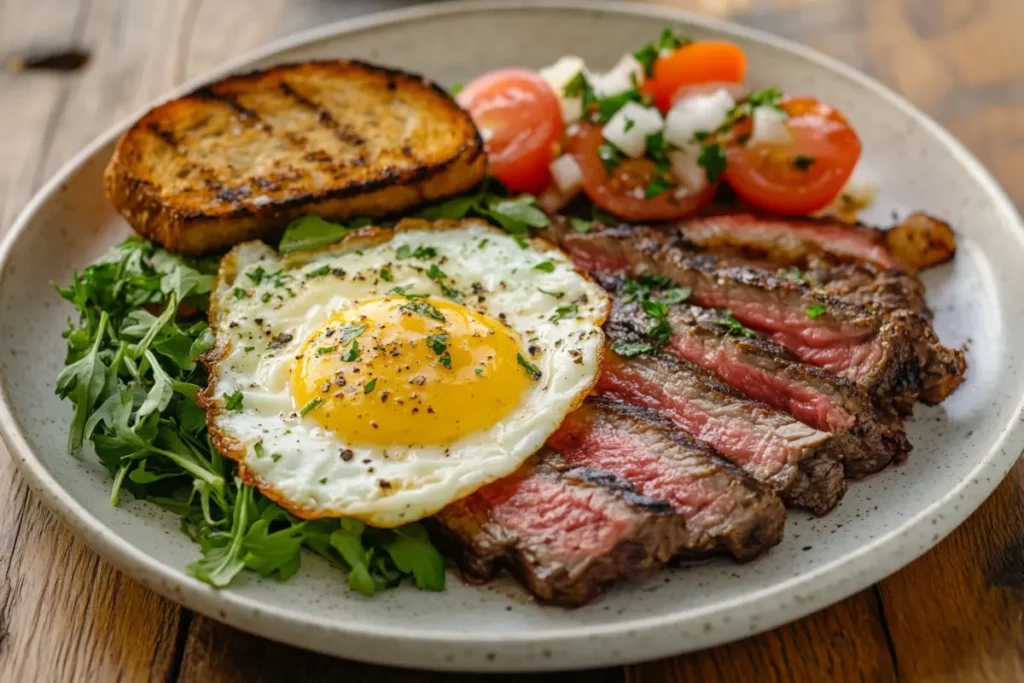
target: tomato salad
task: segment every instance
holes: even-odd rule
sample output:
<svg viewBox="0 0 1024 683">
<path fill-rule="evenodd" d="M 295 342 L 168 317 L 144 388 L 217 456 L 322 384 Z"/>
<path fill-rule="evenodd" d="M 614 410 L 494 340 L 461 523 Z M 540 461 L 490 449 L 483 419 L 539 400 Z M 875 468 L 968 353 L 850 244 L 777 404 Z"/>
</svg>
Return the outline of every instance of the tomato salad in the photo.
<svg viewBox="0 0 1024 683">
<path fill-rule="evenodd" d="M 500 69 L 480 76 L 458 92 L 457 101 L 471 114 L 484 140 L 492 173 L 512 192 L 536 194 L 544 208 L 558 210 L 582 192 L 598 208 L 626 221 L 677 220 L 700 210 L 713 200 L 722 182 L 728 185 L 739 199 L 753 207 L 782 215 L 807 215 L 827 207 L 843 190 L 860 157 L 861 145 L 857 134 L 839 111 L 812 97 L 788 97 L 774 88 L 751 92 L 744 84 L 748 64 L 742 48 L 728 42 L 685 40 L 666 28 L 658 40 L 623 58 L 607 72 L 592 72 L 579 57 L 565 57 L 539 72 L 521 68 Z"/>
</svg>

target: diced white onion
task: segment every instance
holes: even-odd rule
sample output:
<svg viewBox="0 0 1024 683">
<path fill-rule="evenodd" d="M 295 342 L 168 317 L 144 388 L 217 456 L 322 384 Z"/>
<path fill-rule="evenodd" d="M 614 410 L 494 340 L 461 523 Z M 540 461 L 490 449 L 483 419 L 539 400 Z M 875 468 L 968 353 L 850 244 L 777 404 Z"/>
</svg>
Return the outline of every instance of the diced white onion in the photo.
<svg viewBox="0 0 1024 683">
<path fill-rule="evenodd" d="M 561 107 L 564 122 L 568 124 L 579 120 L 582 114 L 582 99 L 578 97 L 568 99 L 564 95 L 564 89 L 567 84 L 580 73 L 586 71 L 585 63 L 580 57 L 572 56 L 564 56 L 550 66 L 540 70 L 540 74 L 550 85 L 558 97 Z"/>
<path fill-rule="evenodd" d="M 633 89 L 643 83 L 644 73 L 643 66 L 630 54 L 625 54 L 612 69 L 602 74 L 590 74 L 589 79 L 596 96 L 600 98 L 610 97 Z"/>
<path fill-rule="evenodd" d="M 573 192 L 579 188 L 582 181 L 582 171 L 580 167 L 573 156 L 568 154 L 564 154 L 550 163 L 550 171 L 555 184 L 560 192 L 564 194 L 568 194 Z"/>
<path fill-rule="evenodd" d="M 700 145 L 690 145 L 683 148 L 671 150 L 667 155 L 671 165 L 672 174 L 681 186 L 690 194 L 699 192 L 708 186 L 708 182 L 705 170 L 698 162 L 701 149 Z"/>
<path fill-rule="evenodd" d="M 609 120 L 602 130 L 602 134 L 605 139 L 613 144 L 629 157 L 636 158 L 642 156 L 646 149 L 646 136 L 657 134 L 663 130 L 664 124 L 661 114 L 656 108 L 645 107 L 635 102 L 628 102 Z"/>
<path fill-rule="evenodd" d="M 747 144 L 754 145 L 762 143 L 777 144 L 784 144 L 791 141 L 791 135 L 785 123 L 786 115 L 782 112 L 772 107 L 764 106 L 759 106 L 753 109 L 751 136 Z"/>
<path fill-rule="evenodd" d="M 673 105 L 680 100 L 700 95 L 710 95 L 720 90 L 724 90 L 737 102 L 747 97 L 750 92 L 749 88 L 743 83 L 722 82 L 709 82 L 684 86 L 678 89 L 672 97 L 672 101 Z"/>
<path fill-rule="evenodd" d="M 720 89 L 709 95 L 700 95 L 679 100 L 668 113 L 665 123 L 665 140 L 674 146 L 682 147 L 692 142 L 697 132 L 712 132 L 724 122 L 730 110 L 735 106 L 735 102 L 725 89 Z"/>
</svg>

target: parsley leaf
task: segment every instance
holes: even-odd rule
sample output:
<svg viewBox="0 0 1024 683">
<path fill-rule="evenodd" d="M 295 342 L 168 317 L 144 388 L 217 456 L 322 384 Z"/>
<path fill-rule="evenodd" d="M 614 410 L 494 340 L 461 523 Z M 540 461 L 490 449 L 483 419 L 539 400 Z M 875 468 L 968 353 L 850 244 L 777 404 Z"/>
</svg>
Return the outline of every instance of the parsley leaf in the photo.
<svg viewBox="0 0 1024 683">
<path fill-rule="evenodd" d="M 314 410 L 323 404 L 324 399 L 318 396 L 311 399 L 301 408 L 299 412 L 300 416 L 304 416 L 313 410 Z"/>
<path fill-rule="evenodd" d="M 755 332 L 744 326 L 731 313 L 727 313 L 723 321 L 716 323 L 719 327 L 722 327 L 729 336 L 745 337 L 755 340 L 757 336 Z"/>
<path fill-rule="evenodd" d="M 550 322 L 555 322 L 571 316 L 576 316 L 578 313 L 578 306 L 575 304 L 557 307 L 555 313 L 549 319 Z"/>
<path fill-rule="evenodd" d="M 648 343 L 612 343 L 611 350 L 618 355 L 628 358 L 636 357 L 642 354 L 649 353 L 653 350 L 653 346 Z"/>
<path fill-rule="evenodd" d="M 549 260 L 547 260 L 536 264 L 533 268 L 536 270 L 547 273 L 553 272 L 555 269 L 555 264 Z"/>
<path fill-rule="evenodd" d="M 436 264 L 431 264 L 431 265 L 426 275 L 431 279 L 435 280 L 439 280 L 448 277 Z"/>
<path fill-rule="evenodd" d="M 535 380 L 539 380 L 542 375 L 541 371 L 534 365 L 530 363 L 523 357 L 521 353 L 517 353 L 517 363 L 524 368 L 530 377 Z"/>
<path fill-rule="evenodd" d="M 644 195 L 644 199 L 652 199 L 670 190 L 674 189 L 675 185 L 674 183 L 655 176 L 650 182 L 645 190 Z"/>
<path fill-rule="evenodd" d="M 241 411 L 243 407 L 244 397 L 241 391 L 237 390 L 229 394 L 224 394 L 225 402 L 225 408 L 230 411 L 235 412 Z"/>
<path fill-rule="evenodd" d="M 351 345 L 346 353 L 342 357 L 343 362 L 354 362 L 358 360 L 360 356 L 360 348 L 357 341 L 353 340 Z"/>
<path fill-rule="evenodd" d="M 426 336 L 426 342 L 429 348 L 430 348 L 438 355 L 444 354 L 447 348 L 447 343 L 449 338 L 449 334 L 435 334 Z"/>
<path fill-rule="evenodd" d="M 727 161 L 724 149 L 720 144 L 715 143 L 702 147 L 698 160 L 698 164 L 704 168 L 706 176 L 709 182 L 716 182 L 725 170 Z"/>
<path fill-rule="evenodd" d="M 605 142 L 600 145 L 597 150 L 598 157 L 602 162 L 604 166 L 606 174 L 609 174 L 620 164 L 623 157 L 622 153 L 611 143 Z"/>
<path fill-rule="evenodd" d="M 381 280 L 385 282 L 393 282 L 393 276 L 389 268 L 385 267 L 380 269 L 379 274 Z"/>
<path fill-rule="evenodd" d="M 366 324 L 359 325 L 349 324 L 344 324 L 339 327 L 337 332 L 338 334 L 337 343 L 343 346 L 354 340 L 363 334 L 368 327 Z"/>
<path fill-rule="evenodd" d="M 826 305 L 821 303 L 816 303 L 806 309 L 806 313 L 807 317 L 813 320 L 816 320 L 826 313 L 828 309 Z"/>
<path fill-rule="evenodd" d="M 364 394 L 369 394 L 376 388 L 377 378 L 373 378 L 364 385 L 363 390 Z"/>
<path fill-rule="evenodd" d="M 430 318 L 439 321 L 446 321 L 444 315 L 434 306 L 424 301 L 415 301 L 401 306 L 399 310 L 404 310 Z"/>
</svg>

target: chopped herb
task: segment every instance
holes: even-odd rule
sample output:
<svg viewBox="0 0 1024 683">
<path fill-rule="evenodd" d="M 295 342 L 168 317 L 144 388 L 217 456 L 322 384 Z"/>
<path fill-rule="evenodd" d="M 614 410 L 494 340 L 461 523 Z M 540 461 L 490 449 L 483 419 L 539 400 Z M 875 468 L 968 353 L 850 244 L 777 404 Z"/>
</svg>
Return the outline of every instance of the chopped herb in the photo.
<svg viewBox="0 0 1024 683">
<path fill-rule="evenodd" d="M 653 68 L 654 64 L 663 51 L 670 51 L 692 42 L 687 39 L 678 37 L 670 28 L 665 28 L 656 43 L 649 43 L 633 54 L 634 58 L 643 66 L 645 76 L 649 78 L 653 75 Z"/>
<path fill-rule="evenodd" d="M 644 195 L 644 199 L 652 199 L 674 188 L 676 184 L 658 177 L 653 177 L 645 190 Z"/>
<path fill-rule="evenodd" d="M 235 412 L 242 410 L 243 406 L 243 393 L 237 390 L 229 394 L 225 394 L 225 408 L 230 411 Z"/>
<path fill-rule="evenodd" d="M 422 246 L 418 247 L 414 250 L 408 245 L 401 245 L 396 252 L 397 259 L 406 259 L 410 258 L 425 259 L 436 257 L 437 253 L 435 248 Z"/>
<path fill-rule="evenodd" d="M 372 392 L 375 388 L 377 382 L 377 378 L 374 378 L 365 384 L 363 388 L 364 394 L 368 394 Z"/>
<path fill-rule="evenodd" d="M 246 273 L 247 277 L 256 285 L 260 284 L 265 274 L 264 268 L 257 266 Z"/>
<path fill-rule="evenodd" d="M 261 297 L 261 302 L 266 303 L 270 301 L 273 295 L 269 292 L 265 292 Z"/>
<path fill-rule="evenodd" d="M 353 340 L 351 345 L 346 353 L 342 356 L 342 360 L 346 362 L 354 362 L 359 359 L 360 355 L 360 349 L 357 341 Z"/>
<path fill-rule="evenodd" d="M 262 458 L 265 452 L 264 447 L 262 441 L 259 441 L 254 444 L 254 452 L 256 458 Z"/>
<path fill-rule="evenodd" d="M 725 320 L 716 324 L 723 328 L 729 336 L 745 337 L 755 340 L 757 336 L 755 332 L 744 326 L 737 320 L 731 312 L 726 314 Z"/>
<path fill-rule="evenodd" d="M 448 86 L 448 91 L 451 96 L 457 95 L 463 89 L 464 85 L 460 83 L 456 83 Z"/>
<path fill-rule="evenodd" d="M 304 416 L 324 403 L 324 399 L 318 396 L 319 397 L 315 397 L 306 403 L 300 410 L 300 416 Z"/>
<path fill-rule="evenodd" d="M 635 121 L 632 119 L 626 119 L 624 127 L 624 132 L 627 132 L 631 130 L 635 125 Z"/>
<path fill-rule="evenodd" d="M 316 353 L 318 355 L 326 355 L 338 349 L 336 345 L 331 345 L 317 348 Z"/>
<path fill-rule="evenodd" d="M 816 158 L 811 156 L 801 154 L 795 157 L 793 163 L 794 167 L 802 171 L 807 171 L 816 162 Z"/>
<path fill-rule="evenodd" d="M 529 244 L 525 238 L 522 235 L 516 234 L 513 237 L 520 248 L 525 250 L 525 249 L 529 248 Z"/>
<path fill-rule="evenodd" d="M 806 313 L 807 317 L 813 320 L 816 320 L 827 312 L 827 305 L 820 303 L 816 303 L 806 309 Z"/>
<path fill-rule="evenodd" d="M 438 280 L 446 278 L 447 276 L 436 264 L 432 264 L 427 272 L 427 276 L 431 279 Z"/>
<path fill-rule="evenodd" d="M 322 277 L 330 274 L 331 269 L 329 265 L 324 265 L 307 273 L 305 277 L 309 278 Z"/>
<path fill-rule="evenodd" d="M 571 99 L 578 98 L 582 100 L 582 105 L 584 110 L 588 110 L 597 99 L 592 87 L 589 81 L 583 72 L 579 72 L 563 87 L 563 97 Z"/>
<path fill-rule="evenodd" d="M 645 353 L 649 353 L 653 350 L 653 346 L 648 343 L 612 343 L 611 350 L 618 355 L 628 358 L 635 357 Z"/>
<path fill-rule="evenodd" d="M 418 314 L 439 321 L 446 321 L 444 315 L 434 306 L 424 301 L 415 301 L 401 306 L 401 310 L 406 310 L 412 313 Z"/>
<path fill-rule="evenodd" d="M 337 340 L 338 344 L 343 346 L 356 339 L 366 331 L 367 325 L 362 325 L 344 324 L 338 328 L 338 333 L 339 335 Z"/>
<path fill-rule="evenodd" d="M 715 143 L 702 147 L 698 160 L 698 164 L 704 168 L 706 176 L 709 182 L 716 182 L 725 170 L 727 161 L 724 149 L 721 145 Z"/>
<path fill-rule="evenodd" d="M 672 288 L 659 293 L 659 300 L 667 304 L 672 305 L 678 304 L 688 300 L 692 292 L 691 288 Z"/>
<path fill-rule="evenodd" d="M 386 282 L 392 282 L 393 278 L 392 274 L 389 268 L 385 267 L 380 269 L 379 273 L 380 279 Z"/>
<path fill-rule="evenodd" d="M 565 292 L 561 291 L 550 291 L 539 288 L 538 287 L 538 291 L 553 297 L 557 299 L 561 299 L 565 296 Z"/>
<path fill-rule="evenodd" d="M 445 352 L 438 360 L 439 364 L 448 369 L 451 369 L 452 360 L 449 352 Z"/>
<path fill-rule="evenodd" d="M 237 287 L 233 289 L 233 295 L 236 300 L 240 300 L 246 298 L 250 296 L 244 289 Z"/>
<path fill-rule="evenodd" d="M 592 227 L 593 221 L 580 218 L 570 218 L 570 225 L 576 232 L 585 234 L 590 232 Z"/>
<path fill-rule="evenodd" d="M 483 370 L 479 368 L 475 369 L 475 374 L 479 376 L 479 375 L 483 375 Z"/>
<path fill-rule="evenodd" d="M 489 239 L 485 238 L 479 242 L 478 247 L 481 251 L 482 250 L 489 244 Z"/>
<path fill-rule="evenodd" d="M 602 143 L 598 148 L 597 153 L 605 168 L 606 174 L 610 174 L 621 162 L 622 155 L 616 147 L 610 143 Z"/>
<path fill-rule="evenodd" d="M 274 463 L 278 462 L 282 457 L 283 456 L 279 453 L 275 453 L 271 455 L 271 458 Z"/>
<path fill-rule="evenodd" d="M 630 102 L 639 102 L 641 98 L 640 93 L 635 89 L 634 89 L 596 100 L 596 110 L 591 114 L 590 118 L 593 123 L 604 123 L 608 121 L 624 106 Z"/>
<path fill-rule="evenodd" d="M 327 477 L 323 477 L 319 479 L 319 484 L 323 485 L 327 483 L 328 480 Z"/>
<path fill-rule="evenodd" d="M 426 336 L 426 342 L 429 348 L 430 348 L 438 355 L 444 354 L 447 349 L 447 343 L 449 338 L 449 334 L 435 334 Z"/>
<path fill-rule="evenodd" d="M 578 315 L 578 306 L 574 303 L 569 305 L 557 307 L 555 313 L 549 320 L 551 322 L 556 322 L 562 319 Z"/>
<path fill-rule="evenodd" d="M 542 374 L 540 370 L 534 365 L 530 363 L 523 357 L 521 353 L 517 353 L 517 363 L 526 370 L 532 379 L 539 380 Z"/>
<path fill-rule="evenodd" d="M 439 282 L 443 296 L 455 302 L 460 304 L 464 303 L 460 292 L 448 286 L 443 282 Z"/>
<path fill-rule="evenodd" d="M 534 269 L 543 272 L 549 273 L 554 271 L 555 267 L 554 263 L 548 260 L 539 263 L 534 266 Z"/>
<path fill-rule="evenodd" d="M 420 299 L 427 298 L 429 295 L 425 293 L 422 294 L 408 293 L 406 287 L 393 287 L 388 293 L 402 296 L 408 299 Z"/>
</svg>

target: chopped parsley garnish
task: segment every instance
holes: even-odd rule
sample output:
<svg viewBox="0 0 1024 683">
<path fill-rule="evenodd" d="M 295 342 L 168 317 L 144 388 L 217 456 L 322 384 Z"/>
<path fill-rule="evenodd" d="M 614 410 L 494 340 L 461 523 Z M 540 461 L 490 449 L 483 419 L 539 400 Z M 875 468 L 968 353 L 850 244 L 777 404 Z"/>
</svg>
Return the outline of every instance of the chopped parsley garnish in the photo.
<svg viewBox="0 0 1024 683">
<path fill-rule="evenodd" d="M 608 121 L 624 106 L 630 102 L 641 102 L 641 96 L 637 89 L 632 89 L 604 98 L 596 100 L 596 109 L 590 116 L 590 120 L 594 123 L 604 123 Z"/>
<path fill-rule="evenodd" d="M 438 360 L 439 364 L 448 369 L 451 369 L 452 360 L 449 352 L 443 353 Z"/>
<path fill-rule="evenodd" d="M 744 326 L 737 320 L 730 311 L 723 321 L 717 323 L 718 326 L 724 329 L 729 336 L 744 337 L 752 339 L 756 339 L 757 336 L 755 332 Z"/>
<path fill-rule="evenodd" d="M 613 145 L 607 142 L 600 145 L 597 150 L 598 155 L 604 166 L 606 174 L 610 174 L 620 163 L 622 158 L 622 153 Z"/>
<path fill-rule="evenodd" d="M 827 305 L 820 303 L 816 303 L 806 309 L 806 313 L 807 317 L 813 320 L 816 320 L 827 312 Z"/>
<path fill-rule="evenodd" d="M 331 269 L 330 266 L 326 264 L 307 273 L 306 278 L 322 277 L 330 274 Z"/>
<path fill-rule="evenodd" d="M 570 224 L 574 231 L 585 234 L 590 232 L 592 227 L 593 221 L 580 218 L 569 218 Z"/>
<path fill-rule="evenodd" d="M 400 306 L 401 310 L 405 310 L 417 314 L 439 321 L 446 321 L 445 316 L 434 306 L 424 301 L 416 301 Z"/>
<path fill-rule="evenodd" d="M 436 334 L 426 336 L 426 342 L 429 348 L 430 348 L 439 356 L 445 353 L 447 349 L 447 343 L 449 338 L 449 334 Z"/>
<path fill-rule="evenodd" d="M 545 290 L 541 288 L 538 288 L 538 292 L 539 291 L 545 294 L 553 297 L 557 299 L 562 299 L 565 295 L 565 291 L 551 291 Z"/>
<path fill-rule="evenodd" d="M 448 286 L 443 282 L 439 282 L 443 295 L 447 298 L 455 302 L 460 304 L 464 303 L 460 292 Z"/>
<path fill-rule="evenodd" d="M 650 353 L 653 349 L 652 345 L 648 343 L 612 343 L 611 350 L 618 355 L 623 357 L 630 358 L 638 356 L 645 353 Z"/>
<path fill-rule="evenodd" d="M 364 394 L 368 394 L 372 392 L 375 388 L 377 382 L 377 378 L 373 378 L 368 382 L 364 385 L 363 390 Z"/>
<path fill-rule="evenodd" d="M 343 346 L 354 340 L 364 333 L 368 326 L 364 324 L 362 325 L 344 324 L 338 328 L 338 335 L 337 343 Z"/>
<path fill-rule="evenodd" d="M 635 121 L 631 119 L 626 119 L 624 127 L 624 132 L 627 132 L 631 130 L 635 125 Z"/>
<path fill-rule="evenodd" d="M 408 245 L 401 245 L 396 252 L 396 258 L 401 259 L 415 258 L 418 259 L 427 259 L 436 257 L 437 253 L 436 248 L 422 246 L 418 247 L 414 250 Z"/>
<path fill-rule="evenodd" d="M 386 282 L 393 282 L 393 276 L 389 268 L 385 267 L 380 269 L 379 273 L 380 279 Z"/>
<path fill-rule="evenodd" d="M 261 297 L 261 302 L 266 303 L 270 301 L 273 295 L 269 292 L 265 292 Z"/>
<path fill-rule="evenodd" d="M 516 234 L 513 237 L 520 248 L 525 250 L 525 249 L 529 248 L 529 244 L 525 238 L 522 235 Z"/>
<path fill-rule="evenodd" d="M 237 287 L 233 289 L 233 295 L 236 300 L 240 300 L 246 298 L 250 296 L 244 289 Z"/>
<path fill-rule="evenodd" d="M 669 309 L 667 305 L 663 302 L 651 299 L 643 299 L 641 302 L 641 307 L 649 317 L 651 321 L 647 331 L 648 336 L 656 348 L 661 348 L 668 342 L 672 335 L 672 331 L 667 319 Z"/>
<path fill-rule="evenodd" d="M 796 156 L 793 161 L 794 167 L 802 171 L 807 171 L 817 161 L 815 157 L 801 154 Z"/>
<path fill-rule="evenodd" d="M 342 355 L 342 360 L 346 362 L 353 362 L 359 359 L 360 355 L 360 349 L 357 341 L 353 340 L 351 345 L 346 353 Z"/>
<path fill-rule="evenodd" d="M 691 288 L 672 288 L 660 292 L 658 296 L 659 300 L 667 304 L 672 305 L 678 304 L 688 300 L 692 292 Z"/>
<path fill-rule="evenodd" d="M 318 396 L 319 397 L 315 397 L 306 403 L 300 410 L 300 416 L 304 416 L 313 410 L 314 410 L 324 403 L 324 399 Z"/>
<path fill-rule="evenodd" d="M 328 480 L 327 477 L 323 477 L 319 479 L 319 483 L 322 485 L 326 484 Z"/>
<path fill-rule="evenodd" d="M 534 266 L 534 270 L 536 270 L 547 273 L 553 272 L 555 270 L 555 266 L 553 262 L 549 261 L 545 261 L 538 263 Z"/>
<path fill-rule="evenodd" d="M 274 463 L 278 462 L 282 457 L 283 456 L 279 453 L 275 453 L 271 455 L 271 458 Z"/>
<path fill-rule="evenodd" d="M 553 315 L 549 318 L 549 322 L 556 322 L 562 319 L 578 315 L 578 306 L 574 303 L 569 305 L 558 307 Z"/>
<path fill-rule="evenodd" d="M 563 88 L 563 96 L 566 98 L 581 98 L 583 109 L 587 111 L 597 99 L 592 87 L 584 73 L 580 72 L 569 81 Z"/>
<path fill-rule="evenodd" d="M 438 280 L 446 278 L 447 276 L 436 264 L 432 264 L 427 272 L 427 276 L 431 279 Z"/>
<path fill-rule="evenodd" d="M 254 443 L 254 453 L 257 458 L 262 458 L 265 453 L 265 450 L 261 439 L 261 441 Z"/>
<path fill-rule="evenodd" d="M 652 199 L 674 188 L 676 186 L 672 182 L 658 177 L 654 177 L 645 190 L 644 195 L 644 199 Z"/>
<path fill-rule="evenodd" d="M 537 367 L 526 360 L 521 353 L 517 353 L 517 363 L 526 370 L 532 379 L 537 380 L 541 379 L 541 371 Z"/>
<path fill-rule="evenodd" d="M 478 245 L 478 249 L 483 250 L 489 243 L 489 239 L 485 238 L 481 240 L 480 241 Z"/>
<path fill-rule="evenodd" d="M 706 176 L 709 182 L 716 182 L 725 170 L 727 162 L 725 151 L 720 144 L 714 143 L 702 147 L 698 160 L 698 164 L 704 168 Z"/>
<path fill-rule="evenodd" d="M 335 345 L 326 346 L 317 348 L 316 353 L 318 356 L 326 355 L 336 350 L 337 346 Z"/>
<path fill-rule="evenodd" d="M 243 393 L 237 390 L 229 394 L 225 394 L 225 408 L 230 411 L 235 412 L 242 410 L 243 406 Z"/>
<path fill-rule="evenodd" d="M 246 273 L 247 277 L 256 285 L 260 284 L 265 274 L 265 270 L 260 266 L 257 266 Z"/>
<path fill-rule="evenodd" d="M 400 287 L 396 286 L 387 293 L 402 296 L 408 299 L 420 299 L 427 298 L 429 295 L 425 293 L 420 294 L 414 293 L 408 293 L 406 287 Z"/>
<path fill-rule="evenodd" d="M 475 369 L 475 374 L 479 376 L 479 375 L 483 375 L 484 370 L 480 368 L 476 368 L 478 369 Z"/>
<path fill-rule="evenodd" d="M 677 49 L 691 42 L 690 40 L 678 37 L 670 28 L 665 28 L 659 38 L 655 43 L 649 43 L 633 54 L 634 58 L 642 65 L 646 77 L 650 78 L 653 74 L 653 68 L 654 64 L 660 55 L 662 51 L 669 51 Z"/>
</svg>

